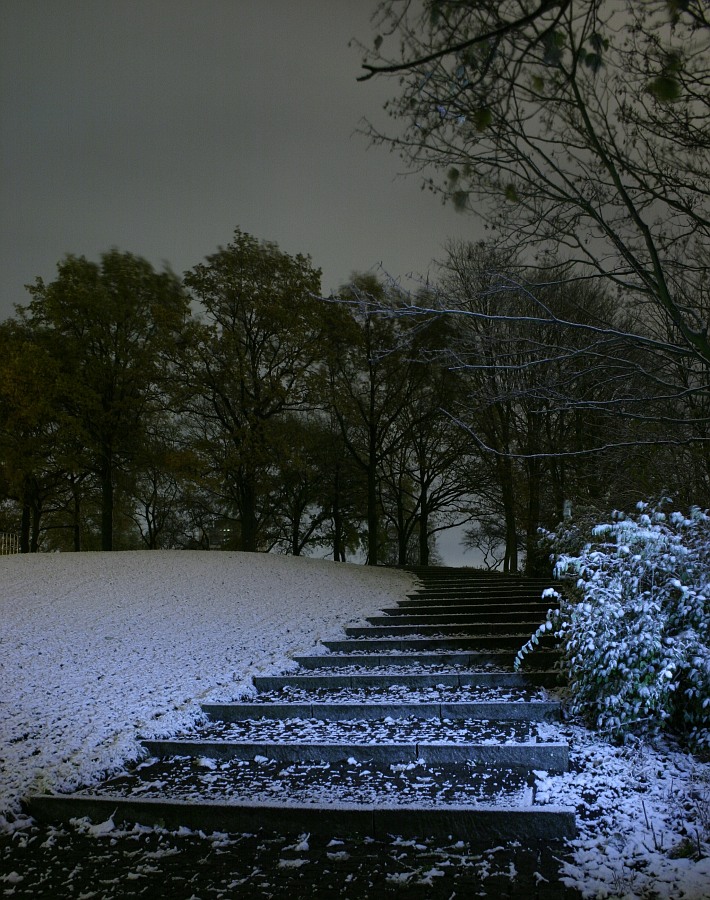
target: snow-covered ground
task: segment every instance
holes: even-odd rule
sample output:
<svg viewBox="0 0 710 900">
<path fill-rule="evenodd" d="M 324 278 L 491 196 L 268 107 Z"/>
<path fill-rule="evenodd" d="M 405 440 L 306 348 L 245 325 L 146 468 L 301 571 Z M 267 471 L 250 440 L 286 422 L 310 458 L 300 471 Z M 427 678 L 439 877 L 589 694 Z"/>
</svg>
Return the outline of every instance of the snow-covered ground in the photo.
<svg viewBox="0 0 710 900">
<path fill-rule="evenodd" d="M 402 572 L 273 555 L 219 552 L 131 552 L 0 556 L 0 812 L 17 809 L 19 798 L 27 792 L 69 789 L 96 780 L 140 755 L 139 739 L 170 735 L 195 723 L 203 700 L 229 701 L 251 690 L 252 675 L 275 674 L 296 666 L 289 657 L 315 651 L 318 640 L 342 636 L 342 627 L 400 599 L 413 581 Z"/>
<path fill-rule="evenodd" d="M 196 724 L 201 700 L 231 700 L 250 691 L 252 675 L 277 673 L 294 667 L 291 656 L 315 651 L 318 640 L 341 636 L 342 626 L 396 603 L 412 584 L 405 573 L 312 560 L 239 553 L 139 552 L 0 557 L 0 826 L 13 831 L 22 795 L 37 790 L 63 790 L 97 781 L 139 755 L 138 737 L 171 736 Z M 581 727 L 548 725 L 550 738 L 566 737 L 571 747 L 571 772 L 563 776 L 538 775 L 537 802 L 576 807 L 580 831 L 562 875 L 588 897 L 649 897 L 694 900 L 710 897 L 710 766 L 665 746 L 612 747 Z"/>
</svg>

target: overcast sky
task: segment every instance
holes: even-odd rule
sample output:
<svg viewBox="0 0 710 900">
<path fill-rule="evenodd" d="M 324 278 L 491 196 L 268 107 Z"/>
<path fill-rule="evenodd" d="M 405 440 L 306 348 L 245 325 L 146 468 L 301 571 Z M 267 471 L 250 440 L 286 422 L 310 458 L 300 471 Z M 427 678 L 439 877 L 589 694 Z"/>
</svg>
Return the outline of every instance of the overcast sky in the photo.
<svg viewBox="0 0 710 900">
<path fill-rule="evenodd" d="M 427 270 L 449 236 L 479 237 L 478 226 L 421 189 L 417 175 L 402 178 L 399 158 L 355 133 L 365 115 L 383 121 L 382 104 L 391 86 L 383 82 L 356 83 L 361 54 L 347 43 L 352 37 L 371 40 L 371 0 L 0 0 L 0 109 L 2 256 L 0 263 L 0 320 L 13 313 L 13 305 L 30 300 L 23 286 L 38 276 L 52 280 L 57 262 L 68 252 L 94 259 L 112 246 L 144 256 L 160 268 L 165 262 L 180 274 L 229 241 L 236 226 L 260 239 L 276 241 L 287 253 L 307 252 L 323 271 L 323 293 L 339 287 L 353 271 L 364 271 L 380 264 L 394 277 Z"/>
</svg>

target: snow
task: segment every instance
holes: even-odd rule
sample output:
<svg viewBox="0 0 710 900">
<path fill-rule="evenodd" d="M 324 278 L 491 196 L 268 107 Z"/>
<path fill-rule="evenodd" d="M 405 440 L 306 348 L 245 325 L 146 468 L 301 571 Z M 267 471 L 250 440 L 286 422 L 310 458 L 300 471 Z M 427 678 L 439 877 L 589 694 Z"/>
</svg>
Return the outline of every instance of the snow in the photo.
<svg viewBox="0 0 710 900">
<path fill-rule="evenodd" d="M 95 783 L 141 755 L 139 738 L 170 738 L 197 728 L 201 720 L 200 701 L 222 702 L 253 695 L 251 676 L 294 670 L 293 655 L 326 652 L 317 642 L 342 636 L 342 628 L 397 602 L 411 588 L 411 578 L 402 572 L 252 553 L 148 552 L 13 556 L 0 558 L 0 825 L 9 833 L 23 826 L 19 808 L 21 796 L 39 790 L 61 791 Z M 535 723 L 534 740 L 569 741 L 571 770 L 565 775 L 536 772 L 536 803 L 576 809 L 579 833 L 562 868 L 563 880 L 588 898 L 656 896 L 681 900 L 705 900 L 710 894 L 710 766 L 666 743 L 636 743 L 617 748 L 575 724 Z M 453 851 L 425 873 L 431 883 L 457 858 Z M 88 826 L 97 839 L 112 833 L 113 821 Z M 394 740 L 400 722 L 387 726 L 378 740 Z M 306 836 L 297 859 L 306 859 Z M 10 885 L 16 875 L 13 870 L 2 877 Z M 213 766 L 206 757 L 203 768 L 208 776 Z M 270 733 L 277 726 L 260 723 Z"/>
<path fill-rule="evenodd" d="M 570 772 L 559 776 L 536 772 L 536 803 L 572 806 L 577 810 L 578 837 L 569 843 L 574 850 L 572 862 L 565 863 L 562 872 L 564 883 L 579 889 L 586 898 L 674 897 L 684 900 L 707 900 L 710 894 L 710 766 L 673 747 L 669 740 L 658 740 L 652 745 L 641 741 L 615 746 L 601 740 L 585 728 L 569 725 L 554 728 L 554 737 L 567 739 L 570 746 Z M 693 858 L 699 849 L 705 857 L 697 861 Z"/>
<path fill-rule="evenodd" d="M 0 680 L 3 688 L 0 697 L 0 814 L 18 811 L 20 798 L 28 792 L 69 790 L 97 780 L 140 756 L 139 738 L 168 737 L 197 723 L 202 700 L 227 701 L 252 694 L 251 676 L 278 674 L 295 666 L 291 656 L 313 652 L 319 639 L 342 636 L 342 627 L 399 600 L 412 585 L 411 577 L 401 572 L 272 555 L 222 552 L 141 551 L 116 553 L 49 554 L 0 557 Z"/>
</svg>

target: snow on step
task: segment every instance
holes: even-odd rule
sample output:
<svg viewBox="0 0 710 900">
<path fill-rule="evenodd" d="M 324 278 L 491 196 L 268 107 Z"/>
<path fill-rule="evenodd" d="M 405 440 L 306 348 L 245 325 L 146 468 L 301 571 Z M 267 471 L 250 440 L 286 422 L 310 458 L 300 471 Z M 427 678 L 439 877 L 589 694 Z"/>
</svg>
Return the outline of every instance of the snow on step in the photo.
<svg viewBox="0 0 710 900">
<path fill-rule="evenodd" d="M 507 635 L 478 635 L 411 637 L 400 637 L 384 635 L 380 637 L 372 636 L 365 638 L 352 638 L 348 640 L 327 640 L 322 642 L 323 646 L 332 652 L 345 653 L 362 651 L 372 653 L 390 653 L 394 651 L 407 652 L 468 650 L 469 651 L 517 651 L 525 642 L 528 635 L 523 634 Z M 553 647 L 553 639 L 543 637 L 540 642 L 546 647 Z M 372 628 L 372 632 L 377 633 L 377 629 Z"/>
<path fill-rule="evenodd" d="M 503 610 L 499 604 L 474 605 L 466 603 L 434 605 L 435 604 L 413 604 L 384 608 L 381 611 L 387 619 L 394 617 L 398 619 L 403 618 L 420 618 L 425 617 L 431 621 L 443 620 L 443 617 L 448 617 L 455 621 L 461 620 L 463 616 L 472 616 L 471 621 L 479 621 L 488 616 L 490 621 L 505 620 L 515 621 L 525 617 L 540 616 L 543 620 L 549 605 L 545 604 L 516 604 L 514 608 L 506 606 Z M 371 617 L 367 620 L 372 622 Z"/>
<path fill-rule="evenodd" d="M 26 804 L 29 814 L 47 821 L 65 821 L 70 818 L 87 817 L 99 823 L 111 817 L 116 822 L 134 822 L 173 829 L 184 827 L 206 831 L 253 833 L 263 829 L 296 834 L 306 832 L 327 837 L 336 834 L 361 835 L 384 840 L 395 834 L 405 839 L 422 837 L 447 838 L 451 836 L 484 846 L 514 839 L 521 843 L 534 843 L 540 840 L 559 840 L 573 837 L 576 832 L 574 810 L 552 807 L 436 805 L 420 807 L 415 804 L 401 805 L 398 800 L 388 804 L 358 804 L 343 802 L 299 804 L 281 799 L 258 803 L 250 799 L 236 802 L 136 798 L 127 799 L 81 795 L 57 796 L 40 794 L 30 798 Z"/>
<path fill-rule="evenodd" d="M 515 636 L 523 644 L 539 625 L 540 621 L 490 622 L 486 621 L 466 622 L 451 622 L 447 619 L 440 622 L 411 624 L 398 624 L 389 617 L 386 622 L 380 624 L 345 627 L 346 635 L 356 637 L 367 637 L 413 635 L 439 635 L 484 636 L 493 635 L 505 637 Z"/>
<path fill-rule="evenodd" d="M 385 742 L 356 744 L 346 739 L 342 742 L 292 741 L 209 741 L 200 736 L 197 740 L 181 739 L 144 741 L 143 745 L 152 757 L 187 756 L 199 759 L 207 758 L 217 760 L 238 759 L 246 762 L 262 758 L 284 762 L 343 762 L 372 763 L 378 765 L 423 762 L 429 764 L 461 764 L 558 773 L 569 769 L 568 746 L 564 743 L 500 743 L 496 742 L 480 743 L 427 742 L 395 743 Z"/>
<path fill-rule="evenodd" d="M 376 671 L 368 670 L 364 672 L 358 666 L 350 666 L 347 672 L 336 668 L 329 670 L 321 668 L 318 674 L 301 674 L 281 676 L 257 676 L 253 678 L 254 686 L 261 692 L 285 689 L 289 686 L 306 690 L 324 689 L 335 690 L 346 688 L 376 688 L 405 686 L 417 690 L 442 685 L 454 688 L 486 687 L 519 688 L 535 685 L 555 686 L 559 674 L 553 670 L 526 673 L 505 671 L 453 671 L 448 667 L 419 671 L 403 671 L 401 666 L 379 666 Z"/>
<path fill-rule="evenodd" d="M 542 601 L 542 591 L 532 591 L 528 589 L 521 589 L 483 590 L 455 587 L 447 588 L 435 588 L 422 589 L 407 595 L 407 600 L 414 600 L 418 601 L 431 600 L 431 602 L 444 601 L 465 602 L 475 604 L 484 604 L 499 603 L 504 605 L 525 602 L 536 603 Z"/>
<path fill-rule="evenodd" d="M 295 674 L 255 678 L 258 694 L 251 702 L 202 704 L 208 720 L 192 733 L 144 744 L 152 759 L 86 793 L 52 797 L 40 795 L 29 800 L 27 810 L 46 819 L 87 815 L 101 822 L 109 818 L 178 827 L 232 831 L 276 830 L 377 835 L 444 836 L 479 841 L 559 839 L 575 835 L 574 811 L 535 805 L 533 771 L 567 771 L 568 744 L 555 738 L 560 705 L 541 688 L 555 680 L 552 664 L 559 654 L 548 649 L 536 653 L 529 676 L 511 671 L 515 653 L 542 620 L 548 604 L 540 599 L 544 584 L 469 572 L 423 572 L 421 590 L 361 625 L 345 629 L 348 640 L 323 642 L 325 654 L 295 658 L 302 670 Z"/>
<path fill-rule="evenodd" d="M 386 653 L 373 654 L 366 651 L 351 649 L 347 652 L 327 652 L 321 655 L 295 656 L 293 660 L 306 670 L 343 670 L 354 672 L 364 668 L 386 671 L 404 670 L 414 672 L 441 671 L 451 668 L 461 671 L 465 670 L 511 672 L 516 653 L 510 651 L 490 652 L 449 650 L 424 652 L 388 649 Z M 528 673 L 532 664 L 537 663 L 540 670 L 550 669 L 559 656 L 559 650 L 538 650 L 524 661 L 524 672 Z"/>
<path fill-rule="evenodd" d="M 335 702 L 293 703 L 289 702 L 273 703 L 264 702 L 220 704 L 203 704 L 202 709 L 208 716 L 233 721 L 254 718 L 310 718 L 331 721 L 350 718 L 369 720 L 384 718 L 403 718 L 412 716 L 425 719 L 436 718 L 444 720 L 477 719 L 493 719 L 497 720 L 524 719 L 539 721 L 559 718 L 560 702 L 543 700 L 531 702 L 521 700 L 517 702 L 494 701 L 474 702 L 430 702 Z"/>
<path fill-rule="evenodd" d="M 339 763 L 283 762 L 262 757 L 249 760 L 183 756 L 149 760 L 129 773 L 119 775 L 84 793 L 118 797 L 167 797 L 203 801 L 221 800 L 231 802 L 247 799 L 267 801 L 280 797 L 294 803 L 333 803 L 344 802 L 366 804 L 390 802 L 397 796 L 405 804 L 436 805 L 441 804 L 532 805 L 534 777 L 530 773 L 495 767 L 479 768 L 475 766 L 428 765 L 420 761 L 382 767 L 350 759 Z"/>
<path fill-rule="evenodd" d="M 383 685 L 372 678 L 368 684 L 355 677 L 353 685 L 338 687 L 329 686 L 324 688 L 295 685 L 286 680 L 276 689 L 262 691 L 248 701 L 252 703 L 366 703 L 370 701 L 377 703 L 392 703 L 495 702 L 539 702 L 551 699 L 544 689 L 536 690 L 528 686 L 520 685 L 506 689 L 474 685 L 459 686 L 456 682 L 452 685 L 443 684 L 440 679 L 435 679 L 435 684 L 418 689 L 406 684 Z"/>
<path fill-rule="evenodd" d="M 557 732 L 555 724 L 518 720 L 466 720 L 444 722 L 440 719 L 400 718 L 387 717 L 379 720 L 347 719 L 332 721 L 309 719 L 275 719 L 265 718 L 230 721 L 217 719 L 207 722 L 195 733 L 182 735 L 185 740 L 202 738 L 212 741 L 282 742 L 287 743 L 301 742 L 370 744 L 409 743 L 485 744 L 537 743 L 553 740 Z"/>
</svg>

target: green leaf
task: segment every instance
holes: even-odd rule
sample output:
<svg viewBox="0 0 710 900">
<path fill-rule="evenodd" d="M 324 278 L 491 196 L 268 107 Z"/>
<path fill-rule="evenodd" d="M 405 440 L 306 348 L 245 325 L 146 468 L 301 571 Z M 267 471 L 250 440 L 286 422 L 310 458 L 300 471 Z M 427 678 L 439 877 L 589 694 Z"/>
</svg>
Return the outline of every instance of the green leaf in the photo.
<svg viewBox="0 0 710 900">
<path fill-rule="evenodd" d="M 600 54 L 596 53 L 587 53 L 584 58 L 584 64 L 589 68 L 596 74 L 602 66 L 602 58 Z"/>
<path fill-rule="evenodd" d="M 429 12 L 430 25 L 435 28 L 439 23 L 441 16 L 441 4 L 440 0 L 432 0 L 431 6 Z"/>
<path fill-rule="evenodd" d="M 464 212 L 467 206 L 468 194 L 466 191 L 460 190 L 452 193 L 452 199 L 455 209 L 459 212 Z"/>
<path fill-rule="evenodd" d="M 670 75 L 663 74 L 652 80 L 646 88 L 660 103 L 671 103 L 677 101 L 680 97 L 681 93 L 680 84 L 677 79 Z"/>
<path fill-rule="evenodd" d="M 676 51 L 670 51 L 666 54 L 666 58 L 664 72 L 665 74 L 672 73 L 679 73 L 682 69 L 682 65 L 683 61 L 680 53 Z"/>
<path fill-rule="evenodd" d="M 543 60 L 543 64 L 550 66 L 557 66 L 562 61 L 565 42 L 564 34 L 560 31 L 553 31 L 545 34 L 543 38 L 544 55 Z"/>
<path fill-rule="evenodd" d="M 607 38 L 603 38 L 599 33 L 595 32 L 590 37 L 589 41 L 593 49 L 597 54 L 601 55 L 602 50 L 608 50 L 609 46 L 609 41 Z"/>
<path fill-rule="evenodd" d="M 519 196 L 514 185 L 511 183 L 506 186 L 505 191 L 505 199 L 509 201 L 515 203 L 519 202 Z"/>
<path fill-rule="evenodd" d="M 489 127 L 492 121 L 492 111 L 488 108 L 483 108 L 478 110 L 474 114 L 473 119 L 476 130 L 480 132 L 484 131 L 488 127 Z"/>
<path fill-rule="evenodd" d="M 544 89 L 544 78 L 540 76 L 533 76 L 532 83 L 533 89 L 537 92 L 541 93 Z"/>
<path fill-rule="evenodd" d="M 454 167 L 449 169 L 447 176 L 448 180 L 451 184 L 455 184 L 459 180 L 460 173 L 458 169 Z"/>
</svg>

